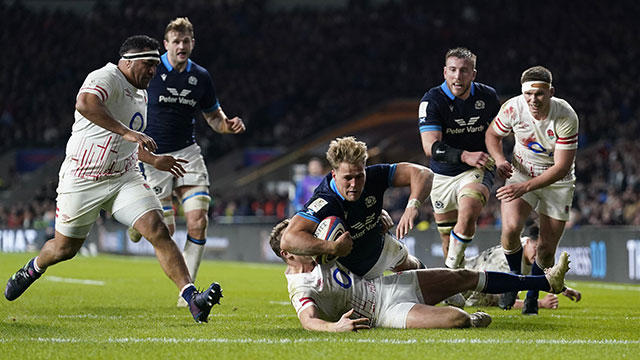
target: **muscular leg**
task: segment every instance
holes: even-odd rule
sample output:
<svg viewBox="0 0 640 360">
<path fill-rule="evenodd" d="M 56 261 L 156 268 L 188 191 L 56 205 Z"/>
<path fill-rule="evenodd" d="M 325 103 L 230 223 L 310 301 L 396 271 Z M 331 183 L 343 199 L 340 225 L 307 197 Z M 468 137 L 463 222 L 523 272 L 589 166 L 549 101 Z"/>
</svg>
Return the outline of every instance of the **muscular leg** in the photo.
<svg viewBox="0 0 640 360">
<path fill-rule="evenodd" d="M 176 285 L 179 289 L 183 289 L 184 286 L 192 282 L 192 281 L 185 263 L 184 259 L 177 246 L 169 234 L 169 230 L 163 221 L 163 217 L 160 211 L 149 211 L 137 220 L 133 227 L 144 236 L 153 246 L 158 260 L 164 272 Z"/>
<path fill-rule="evenodd" d="M 438 230 L 442 241 L 442 245 L 443 253 L 445 258 L 447 257 L 450 238 L 450 232 L 455 225 L 457 220 L 458 214 L 457 209 L 443 214 L 434 213 L 435 220 L 438 226 Z"/>
<path fill-rule="evenodd" d="M 56 230 L 54 237 L 45 243 L 38 256 L 36 262 L 37 267 L 43 270 L 52 265 L 73 258 L 80 249 L 85 240 L 83 239 L 71 238 L 63 235 Z"/>
<path fill-rule="evenodd" d="M 182 202 L 183 207 L 185 211 L 185 216 L 187 224 L 187 239 L 183 253 L 190 274 L 195 281 L 200 264 L 204 254 L 208 222 L 208 206 L 210 199 L 207 187 L 186 186 L 182 186 L 174 190 Z"/>
<path fill-rule="evenodd" d="M 452 230 L 451 235 L 454 239 L 450 239 L 445 265 L 450 268 L 455 268 L 462 267 L 466 247 L 470 244 L 475 234 L 477 220 L 489 195 L 489 189 L 484 185 L 480 183 L 471 183 L 466 185 L 461 189 L 458 201 L 458 215 L 456 224 Z"/>
<path fill-rule="evenodd" d="M 532 275 L 537 275 L 544 274 L 544 269 L 553 266 L 555 261 L 555 254 L 557 246 L 564 231 L 565 221 L 554 219 L 544 214 L 539 214 L 540 234 L 538 242 L 536 258 L 532 267 Z M 523 309 L 523 314 L 537 314 L 537 308 L 532 304 L 537 304 L 539 293 L 537 290 L 531 290 L 527 292 L 525 303 L 530 302 L 529 309 Z"/>
<path fill-rule="evenodd" d="M 465 328 L 471 326 L 471 316 L 463 310 L 453 307 L 439 307 L 421 304 L 416 304 L 409 312 L 407 316 L 406 325 L 407 328 Z"/>
</svg>

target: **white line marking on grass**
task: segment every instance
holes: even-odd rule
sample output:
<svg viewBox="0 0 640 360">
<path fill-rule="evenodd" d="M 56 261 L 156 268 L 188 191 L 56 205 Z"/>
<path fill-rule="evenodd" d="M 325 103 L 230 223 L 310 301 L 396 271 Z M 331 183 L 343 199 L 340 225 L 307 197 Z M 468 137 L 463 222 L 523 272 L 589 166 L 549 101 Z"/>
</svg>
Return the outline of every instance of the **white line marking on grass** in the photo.
<svg viewBox="0 0 640 360">
<path fill-rule="evenodd" d="M 71 283 L 78 284 L 87 285 L 104 286 L 105 282 L 104 281 L 94 280 L 78 279 L 70 278 L 66 278 L 54 276 L 45 276 L 44 279 L 55 282 Z"/>
<path fill-rule="evenodd" d="M 597 288 L 605 289 L 610 290 L 634 291 L 640 291 L 640 286 L 615 285 L 609 284 L 580 284 L 580 288 L 584 287 Z"/>
<path fill-rule="evenodd" d="M 269 304 L 282 305 L 291 305 L 291 302 L 289 301 L 269 301 Z"/>
<path fill-rule="evenodd" d="M 28 342 L 47 343 L 89 343 L 94 344 L 117 343 L 167 343 L 178 344 L 201 343 L 246 344 L 273 344 L 322 343 L 330 342 L 337 343 L 358 343 L 401 344 L 509 344 L 550 345 L 631 345 L 640 344 L 640 340 L 599 339 L 551 340 L 544 339 L 528 340 L 484 339 L 462 339 L 458 338 L 452 339 L 358 339 L 316 338 L 302 339 L 256 339 L 248 338 L 240 339 L 218 338 L 203 339 L 197 338 L 118 338 L 96 339 L 52 338 L 35 337 L 37 338 L 22 338 L 12 339 L 0 338 L 0 343 L 19 343 Z"/>
</svg>

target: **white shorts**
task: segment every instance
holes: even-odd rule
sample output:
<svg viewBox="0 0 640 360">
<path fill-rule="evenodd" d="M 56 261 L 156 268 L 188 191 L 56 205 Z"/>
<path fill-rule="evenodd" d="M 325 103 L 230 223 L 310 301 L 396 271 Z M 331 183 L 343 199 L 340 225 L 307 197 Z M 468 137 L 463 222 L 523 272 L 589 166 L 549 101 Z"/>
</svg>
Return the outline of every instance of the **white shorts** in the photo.
<svg viewBox="0 0 640 360">
<path fill-rule="evenodd" d="M 60 177 L 57 192 L 55 230 L 68 237 L 80 239 L 85 239 L 99 215 L 101 209 L 111 212 L 112 216 L 124 225 L 131 226 L 143 215 L 149 211 L 162 209 L 159 201 L 138 171 L 130 171 L 121 176 L 95 181 L 69 176 Z"/>
<path fill-rule="evenodd" d="M 391 328 L 406 328 L 406 322 L 409 311 L 418 303 L 424 304 L 424 299 L 421 292 L 416 271 L 408 271 L 378 278 L 373 281 L 377 288 L 376 297 L 376 306 L 375 317 L 372 323 L 373 326 Z"/>
<path fill-rule="evenodd" d="M 404 262 L 409 255 L 407 247 L 390 234 L 386 233 L 384 236 L 384 242 L 383 249 L 378 260 L 374 265 L 363 277 L 366 279 L 373 279 L 382 276 L 385 270 L 391 270 Z"/>
<path fill-rule="evenodd" d="M 209 186 L 209 178 L 208 171 L 201 153 L 201 148 L 195 143 L 185 148 L 174 152 L 167 153 L 161 155 L 171 155 L 177 158 L 188 160 L 188 163 L 182 165 L 186 171 L 185 177 L 175 177 L 169 172 L 157 170 L 149 164 L 139 163 L 139 166 L 144 177 L 151 187 L 158 198 L 162 199 L 170 197 L 174 189 L 181 186 Z"/>
<path fill-rule="evenodd" d="M 434 212 L 440 214 L 450 212 L 458 209 L 458 199 L 459 193 L 465 185 L 472 183 L 483 183 L 490 191 L 493 185 L 494 173 L 480 169 L 473 168 L 455 176 L 448 176 L 440 174 L 434 174 L 434 178 L 430 196 Z"/>
<path fill-rule="evenodd" d="M 524 194 L 520 197 L 525 201 L 539 214 L 544 214 L 554 219 L 562 221 L 568 221 L 569 219 L 575 186 L 575 181 L 557 182 L 547 186 Z M 505 181 L 505 185 L 524 182 L 532 178 L 514 169 L 512 176 Z"/>
</svg>

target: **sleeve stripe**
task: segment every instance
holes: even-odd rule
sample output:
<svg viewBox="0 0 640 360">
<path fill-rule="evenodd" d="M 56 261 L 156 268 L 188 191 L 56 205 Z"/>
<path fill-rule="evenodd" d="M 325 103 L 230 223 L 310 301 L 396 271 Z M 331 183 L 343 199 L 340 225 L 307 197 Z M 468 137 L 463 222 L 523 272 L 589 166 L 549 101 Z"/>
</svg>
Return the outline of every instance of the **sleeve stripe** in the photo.
<svg viewBox="0 0 640 360">
<path fill-rule="evenodd" d="M 573 144 L 577 143 L 577 139 L 573 139 L 575 140 L 567 141 L 556 141 L 556 144 Z"/>
<path fill-rule="evenodd" d="M 442 131 L 442 127 L 438 125 L 424 125 L 419 127 L 419 129 L 422 134 L 422 132 L 431 131 Z"/>
<path fill-rule="evenodd" d="M 315 300 L 310 297 L 302 297 L 304 298 L 300 298 L 299 301 L 301 304 L 301 306 L 304 306 L 308 304 L 309 303 L 315 304 Z"/>
<path fill-rule="evenodd" d="M 496 117 L 494 122 L 497 128 L 501 131 L 507 133 L 511 130 L 509 129 L 500 121 L 499 117 Z"/>
<path fill-rule="evenodd" d="M 97 87 L 100 91 L 104 92 L 104 98 L 103 102 L 107 100 L 109 96 L 108 92 L 105 89 L 98 85 L 96 85 L 96 89 Z"/>
<path fill-rule="evenodd" d="M 82 92 L 93 93 L 99 96 L 100 96 L 102 102 L 106 101 L 104 93 L 100 90 L 101 89 L 88 87 L 84 87 L 80 89 L 81 94 Z M 92 90 L 90 91 L 83 91 L 85 90 Z"/>
<path fill-rule="evenodd" d="M 573 138 L 577 138 L 578 136 L 577 132 L 576 134 L 571 136 L 565 137 L 558 137 L 559 142 L 560 140 L 565 141 L 571 140 Z"/>
</svg>

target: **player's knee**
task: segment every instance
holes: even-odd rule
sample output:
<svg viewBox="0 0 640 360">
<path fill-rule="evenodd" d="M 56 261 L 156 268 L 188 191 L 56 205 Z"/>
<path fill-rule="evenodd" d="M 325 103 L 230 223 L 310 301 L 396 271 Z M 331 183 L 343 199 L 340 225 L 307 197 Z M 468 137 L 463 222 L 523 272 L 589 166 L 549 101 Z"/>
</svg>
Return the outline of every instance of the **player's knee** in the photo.
<svg viewBox="0 0 640 360">
<path fill-rule="evenodd" d="M 199 232 L 206 231 L 206 229 L 208 224 L 208 220 L 205 212 L 204 214 L 203 212 L 202 216 L 193 217 L 188 220 L 187 228 L 190 233 L 196 231 L 194 232 Z"/>
<path fill-rule="evenodd" d="M 160 217 L 153 217 L 149 222 L 148 226 L 146 226 L 145 233 L 140 232 L 144 237 L 148 239 L 152 244 L 158 241 L 165 239 L 170 239 L 169 231 L 167 226 Z"/>
<path fill-rule="evenodd" d="M 437 228 L 439 233 L 443 235 L 447 235 L 447 237 L 456 224 L 457 220 L 455 219 L 449 219 L 451 220 L 447 220 L 437 221 Z"/>
</svg>

